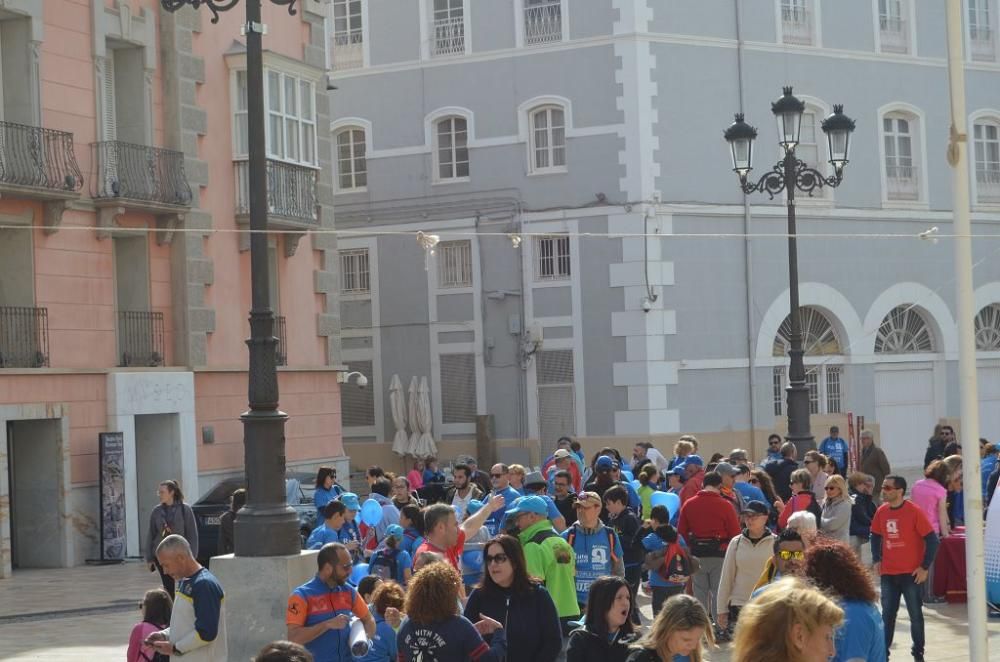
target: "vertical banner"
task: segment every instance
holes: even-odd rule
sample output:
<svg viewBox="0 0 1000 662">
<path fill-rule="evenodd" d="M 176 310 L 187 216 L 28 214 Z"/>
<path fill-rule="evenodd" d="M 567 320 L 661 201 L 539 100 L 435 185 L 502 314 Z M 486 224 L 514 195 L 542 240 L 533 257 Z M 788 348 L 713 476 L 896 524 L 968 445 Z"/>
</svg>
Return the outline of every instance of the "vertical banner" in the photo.
<svg viewBox="0 0 1000 662">
<path fill-rule="evenodd" d="M 101 536 L 101 561 L 121 561 L 125 559 L 126 545 L 125 520 L 124 437 L 122 432 L 106 432 L 99 434 L 99 443 L 101 518 L 100 526 Z"/>
<path fill-rule="evenodd" d="M 853 412 L 848 412 L 848 434 L 849 454 L 848 469 L 846 473 L 848 475 L 853 472 L 858 470 L 859 464 L 859 454 L 858 443 L 859 439 L 855 429 Z"/>
</svg>

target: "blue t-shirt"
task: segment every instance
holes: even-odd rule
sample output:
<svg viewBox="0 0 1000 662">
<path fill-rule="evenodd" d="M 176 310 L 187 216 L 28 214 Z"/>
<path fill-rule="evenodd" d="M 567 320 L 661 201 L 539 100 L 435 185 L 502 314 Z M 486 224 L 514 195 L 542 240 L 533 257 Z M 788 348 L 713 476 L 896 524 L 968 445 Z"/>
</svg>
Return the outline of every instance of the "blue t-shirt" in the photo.
<svg viewBox="0 0 1000 662">
<path fill-rule="evenodd" d="M 574 549 L 576 556 L 576 566 L 575 585 L 579 604 L 586 604 L 590 586 L 598 577 L 613 575 L 614 561 L 623 559 L 623 550 L 617 534 L 613 529 L 602 525 L 596 532 L 586 533 L 578 526 L 573 525 L 560 534 Z"/>
<path fill-rule="evenodd" d="M 418 625 L 409 620 L 404 621 L 397 634 L 398 660 L 405 662 L 458 662 L 479 661 L 490 653 L 490 648 L 483 640 L 471 622 L 463 616 L 456 615 L 443 622 L 430 625 Z M 506 651 L 505 633 L 502 628 L 493 633 L 493 648 Z M 494 655 L 487 659 L 497 659 Z"/>
<path fill-rule="evenodd" d="M 369 562 L 369 574 L 378 576 L 385 580 L 393 580 L 401 586 L 405 586 L 404 574 L 404 570 L 412 568 L 413 560 L 410 553 L 402 549 L 391 550 L 386 547 L 375 552 L 372 556 Z M 383 576 L 382 572 L 390 573 L 392 569 L 393 554 L 395 559 L 396 571 L 394 577 L 387 576 Z M 385 563 L 377 563 L 376 561 L 381 558 L 387 559 Z"/>
<path fill-rule="evenodd" d="M 416 549 L 424 542 L 424 537 L 414 528 L 407 527 L 404 531 L 404 537 L 400 548 L 413 556 Z"/>
<path fill-rule="evenodd" d="M 506 510 L 510 508 L 514 500 L 521 496 L 517 491 L 508 485 L 507 487 L 499 491 L 494 490 L 491 494 L 499 494 L 503 496 L 505 504 L 504 507 L 493 512 L 486 521 L 486 525 L 492 537 L 503 531 L 506 517 Z M 486 502 L 488 498 L 484 498 L 484 503 Z"/>
<path fill-rule="evenodd" d="M 361 537 L 359 528 L 357 522 L 353 521 L 346 521 L 338 532 L 338 542 L 345 544 L 354 541 L 361 542 Z M 353 562 L 358 563 L 362 555 L 362 551 L 359 544 L 359 548 L 351 552 Z"/>
<path fill-rule="evenodd" d="M 397 656 L 397 634 L 378 612 L 371 611 L 376 623 L 375 637 L 371 640 L 371 647 L 368 654 L 361 658 L 354 658 L 359 662 L 396 662 Z"/>
<path fill-rule="evenodd" d="M 846 470 L 847 458 L 849 450 L 847 442 L 841 438 L 834 438 L 828 437 L 821 442 L 818 449 L 820 453 L 835 460 L 840 473 L 844 473 Z"/>
<path fill-rule="evenodd" d="M 861 601 L 848 600 L 840 603 L 844 613 L 844 622 L 835 634 L 836 654 L 831 658 L 831 662 L 845 662 L 851 659 L 862 659 L 868 662 L 887 662 L 884 634 L 884 626 L 881 614 L 875 604 Z"/>
<path fill-rule="evenodd" d="M 747 482 L 735 482 L 734 487 L 740 494 L 743 498 L 745 503 L 754 500 L 760 501 L 769 506 L 771 506 L 760 488 Z"/>
<path fill-rule="evenodd" d="M 324 522 L 314 529 L 307 540 L 307 548 L 311 550 L 317 550 L 322 548 L 325 544 L 337 542 L 342 542 L 338 531 L 328 528 Z"/>
</svg>

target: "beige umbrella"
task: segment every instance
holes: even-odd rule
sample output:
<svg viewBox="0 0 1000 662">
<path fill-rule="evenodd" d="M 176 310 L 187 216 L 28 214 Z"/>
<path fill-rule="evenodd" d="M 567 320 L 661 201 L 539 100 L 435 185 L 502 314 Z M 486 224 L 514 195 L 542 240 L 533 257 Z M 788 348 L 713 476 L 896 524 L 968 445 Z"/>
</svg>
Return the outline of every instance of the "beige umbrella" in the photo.
<svg viewBox="0 0 1000 662">
<path fill-rule="evenodd" d="M 393 452 L 402 457 L 407 453 L 409 442 L 406 430 L 407 416 L 407 407 L 402 385 L 398 374 L 394 374 L 391 379 L 389 391 L 390 408 L 395 428 L 396 428 L 392 447 Z"/>
<path fill-rule="evenodd" d="M 420 435 L 417 421 L 418 419 L 419 398 L 418 393 L 418 381 L 416 376 L 412 376 L 408 389 L 408 402 L 409 424 L 411 432 L 408 440 L 407 449 L 407 454 L 416 457 L 417 448 Z"/>
<path fill-rule="evenodd" d="M 432 424 L 430 397 L 430 391 L 426 377 L 422 377 L 419 384 L 418 393 L 417 426 L 420 432 L 417 447 L 416 457 L 425 458 L 437 455 L 437 447 L 431 434 Z"/>
</svg>

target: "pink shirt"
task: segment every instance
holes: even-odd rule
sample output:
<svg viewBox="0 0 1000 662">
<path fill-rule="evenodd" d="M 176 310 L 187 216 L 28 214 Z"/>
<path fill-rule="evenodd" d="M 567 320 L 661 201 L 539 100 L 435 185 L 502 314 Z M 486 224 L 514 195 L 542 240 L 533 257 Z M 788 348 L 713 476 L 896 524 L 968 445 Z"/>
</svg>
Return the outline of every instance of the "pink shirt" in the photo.
<svg viewBox="0 0 1000 662">
<path fill-rule="evenodd" d="M 422 488 L 423 484 L 422 474 L 419 470 L 414 469 L 407 474 L 407 478 L 410 484 L 411 490 L 416 490 Z"/>
<path fill-rule="evenodd" d="M 127 662 L 144 662 L 153 658 L 155 651 L 150 647 L 141 644 L 150 634 L 165 629 L 147 622 L 142 622 L 135 625 L 130 635 L 127 653 Z M 145 654 L 144 658 L 140 653 Z"/>
<path fill-rule="evenodd" d="M 947 489 L 934 479 L 924 478 L 914 484 L 911 491 L 911 499 L 927 516 L 935 532 L 940 533 L 939 508 L 939 503 L 947 498 Z"/>
</svg>

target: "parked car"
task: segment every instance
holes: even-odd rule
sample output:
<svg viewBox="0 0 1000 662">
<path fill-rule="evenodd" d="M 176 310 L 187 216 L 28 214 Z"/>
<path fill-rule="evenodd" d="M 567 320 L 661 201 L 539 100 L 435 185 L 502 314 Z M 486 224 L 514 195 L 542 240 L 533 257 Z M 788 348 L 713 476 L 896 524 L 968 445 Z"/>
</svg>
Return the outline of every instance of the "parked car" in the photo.
<svg viewBox="0 0 1000 662">
<path fill-rule="evenodd" d="M 197 522 L 199 537 L 199 562 L 207 567 L 209 558 L 217 554 L 220 526 L 220 517 L 229 507 L 231 495 L 238 489 L 247 487 L 245 476 L 237 476 L 224 479 L 215 485 L 191 507 Z M 314 504 L 315 474 L 293 472 L 288 474 L 286 478 L 298 480 L 299 486 L 299 503 L 288 504 L 298 513 L 301 543 L 304 548 L 308 536 L 315 527 L 317 514 Z"/>
</svg>

